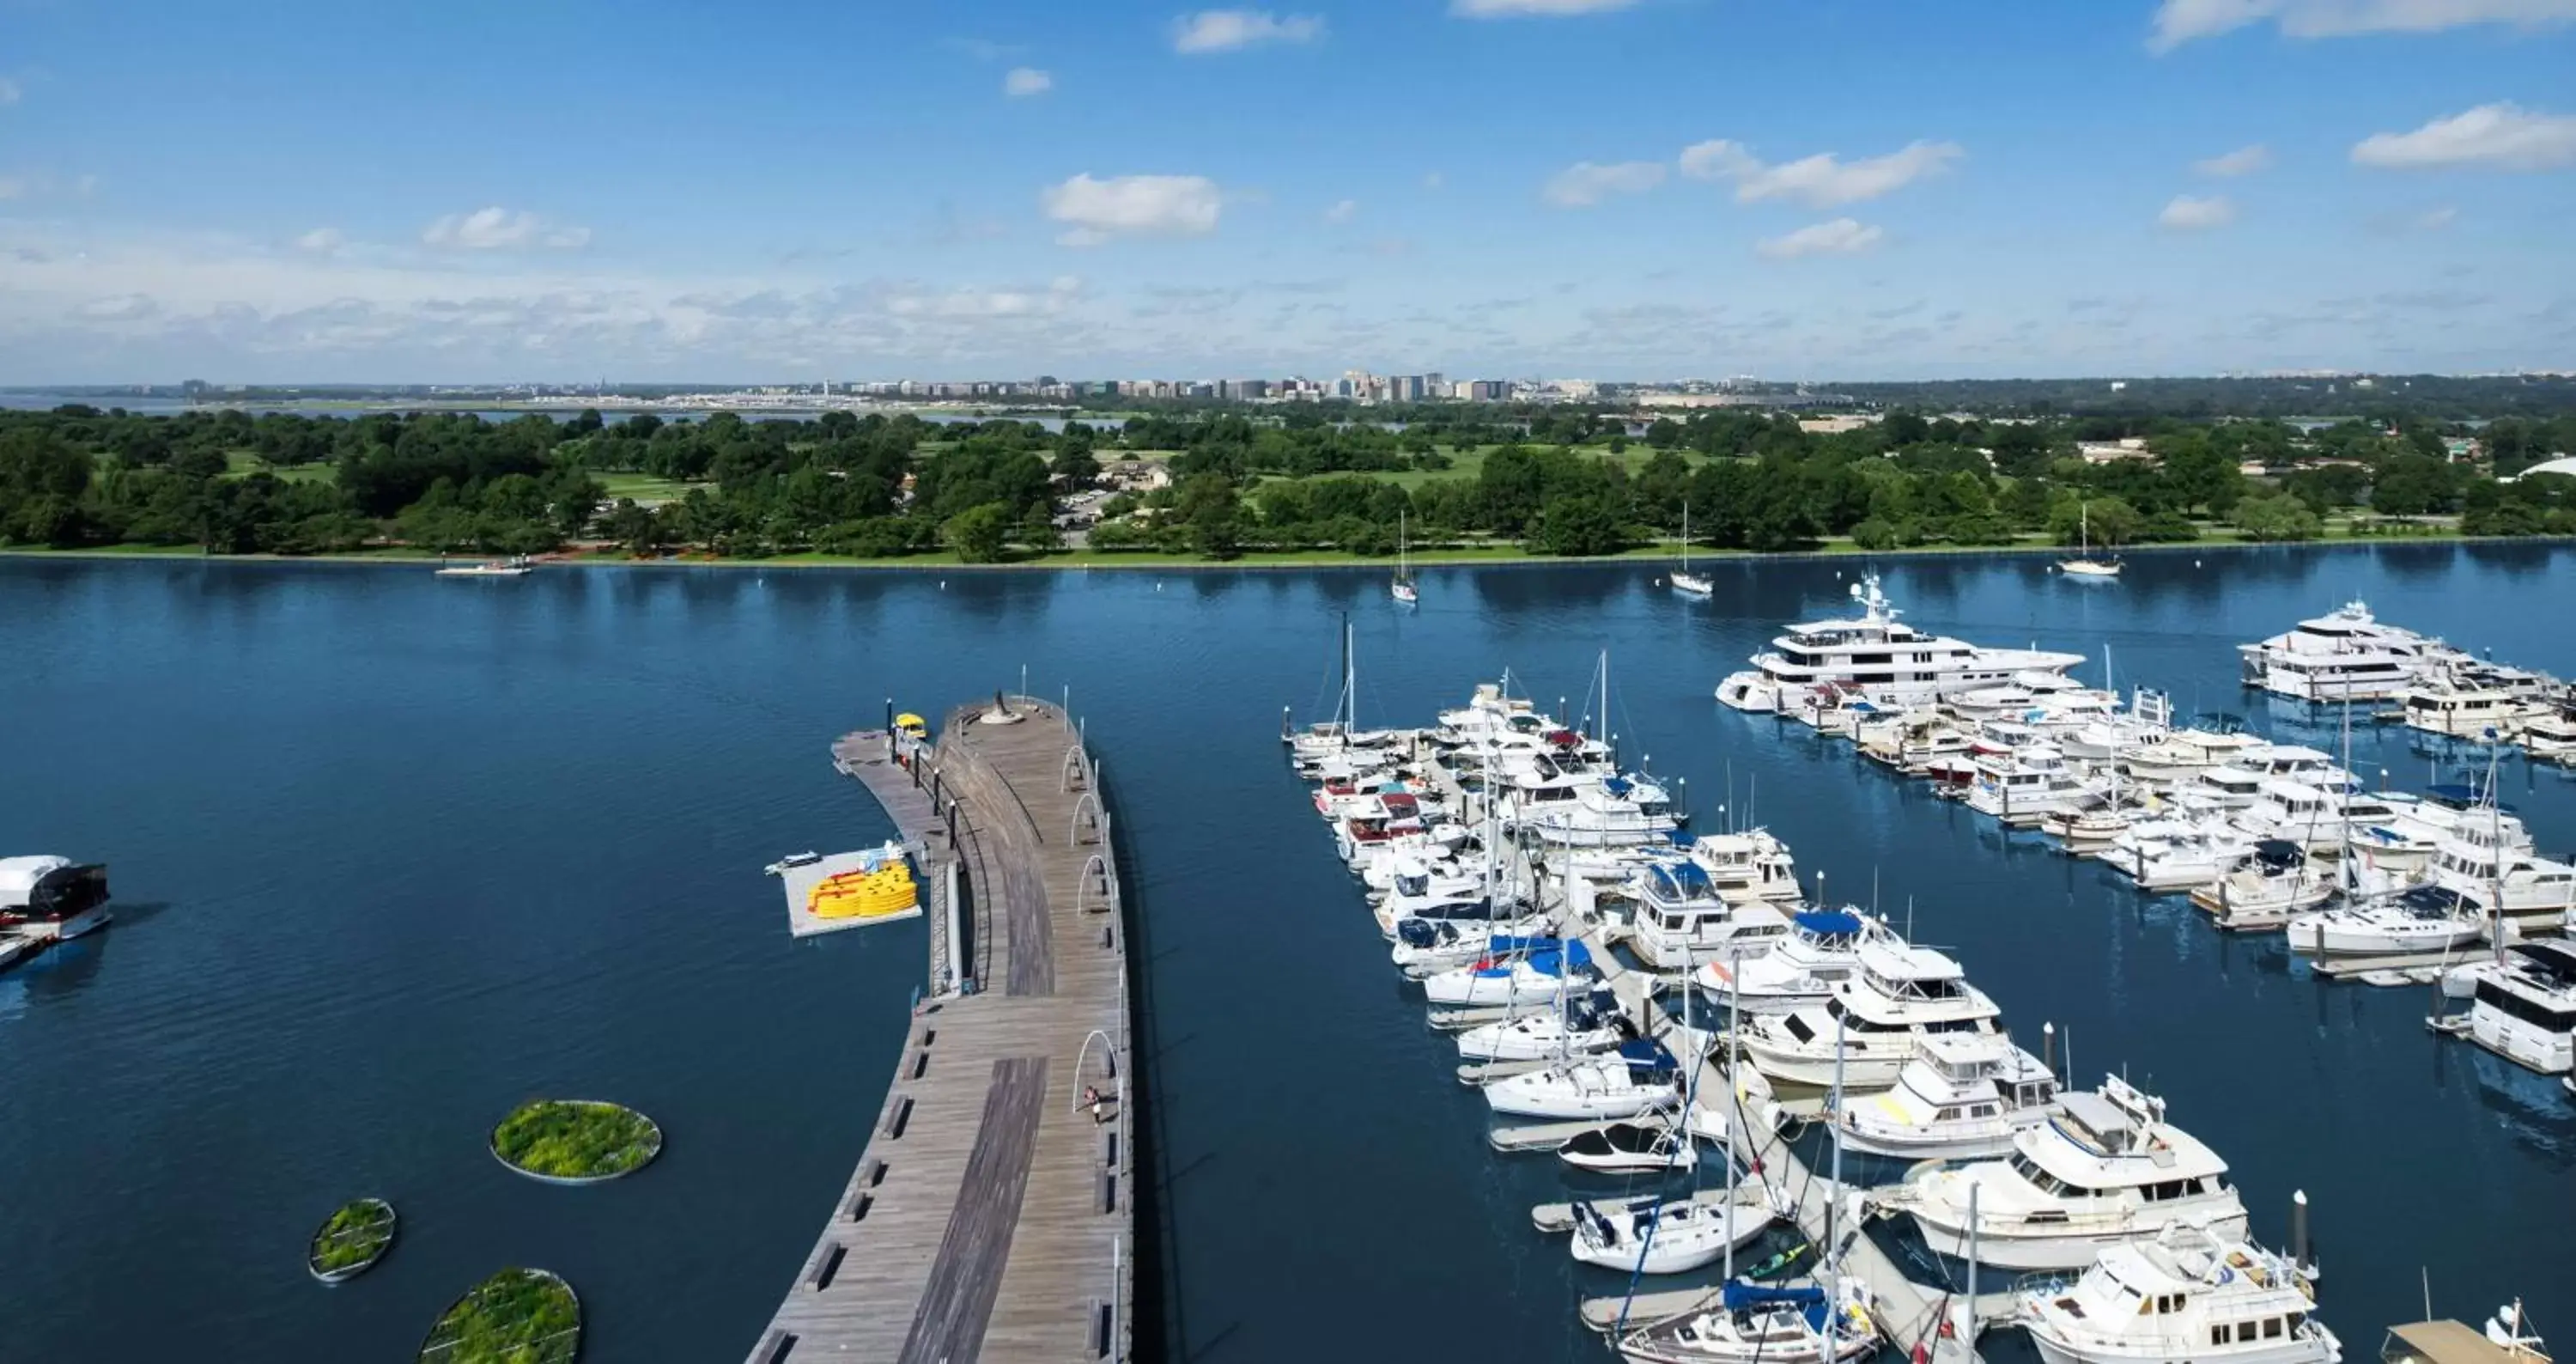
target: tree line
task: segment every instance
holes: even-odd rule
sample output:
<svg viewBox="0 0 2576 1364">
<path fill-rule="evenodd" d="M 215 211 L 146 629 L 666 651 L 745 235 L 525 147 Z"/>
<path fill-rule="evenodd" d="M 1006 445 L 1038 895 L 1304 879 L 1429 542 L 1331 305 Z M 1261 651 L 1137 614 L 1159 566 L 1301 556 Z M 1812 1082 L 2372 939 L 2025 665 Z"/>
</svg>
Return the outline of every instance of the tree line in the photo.
<svg viewBox="0 0 2576 1364">
<path fill-rule="evenodd" d="M 1099 515 L 1088 544 L 1101 552 L 1184 552 L 1223 558 L 1258 549 L 1389 554 L 1401 524 L 1418 545 L 1507 544 L 1559 556 L 1611 553 L 1680 531 L 1686 506 L 1695 543 L 1760 552 L 1800 548 L 1845 535 L 1866 549 L 2014 544 L 2033 534 L 2114 545 L 2226 534 L 2269 541 L 2314 538 L 2331 515 L 2371 522 L 2456 514 L 2469 534 L 2576 534 L 2576 479 L 2496 480 L 2576 445 L 2576 417 L 2505 418 L 2479 429 L 2485 463 L 2452 458 L 2460 430 L 2425 416 L 2355 419 L 2309 433 L 2270 420 L 1956 418 L 1899 411 L 1852 431 L 1808 432 L 1790 415 L 1724 407 L 1637 424 L 1604 413 L 1567 411 L 1528 425 L 1458 411 L 1421 423 L 1358 422 L 1240 410 L 1157 414 L 1117 428 L 1004 420 L 942 425 L 907 416 L 828 414 L 816 419 L 525 417 L 499 422 L 453 413 L 313 417 L 221 411 L 154 417 L 74 405 L 47 412 L 0 412 L 0 543 L 83 548 L 128 543 L 231 553 L 315 554 L 390 544 L 437 552 L 534 553 L 574 542 L 749 558 L 799 552 L 886 559 L 944 550 L 976 563 L 1062 549 L 1069 500 L 1099 485 L 1104 461 L 1149 451 L 1168 459 L 1171 486 L 1084 502 Z M 2137 438 L 2141 457 L 2088 463 L 2080 442 Z"/>
</svg>

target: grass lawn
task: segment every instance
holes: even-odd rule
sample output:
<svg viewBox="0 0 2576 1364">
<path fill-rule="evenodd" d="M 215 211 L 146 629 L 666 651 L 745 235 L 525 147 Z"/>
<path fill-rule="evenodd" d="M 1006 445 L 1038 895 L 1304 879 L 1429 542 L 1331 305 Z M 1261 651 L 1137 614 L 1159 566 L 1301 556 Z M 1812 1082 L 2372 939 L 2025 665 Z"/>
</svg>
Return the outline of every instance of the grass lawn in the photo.
<svg viewBox="0 0 2576 1364">
<path fill-rule="evenodd" d="M 235 450 L 227 453 L 227 468 L 223 477 L 233 479 L 245 478 L 254 473 L 265 472 L 287 483 L 330 483 L 336 481 L 336 466 L 326 461 L 299 465 L 275 466 L 250 451 Z"/>
<path fill-rule="evenodd" d="M 645 505 L 680 500 L 691 488 L 702 486 L 712 488 L 713 484 L 695 484 L 632 472 L 602 472 L 594 475 L 606 489 L 605 495 L 609 500 L 630 499 Z"/>
</svg>

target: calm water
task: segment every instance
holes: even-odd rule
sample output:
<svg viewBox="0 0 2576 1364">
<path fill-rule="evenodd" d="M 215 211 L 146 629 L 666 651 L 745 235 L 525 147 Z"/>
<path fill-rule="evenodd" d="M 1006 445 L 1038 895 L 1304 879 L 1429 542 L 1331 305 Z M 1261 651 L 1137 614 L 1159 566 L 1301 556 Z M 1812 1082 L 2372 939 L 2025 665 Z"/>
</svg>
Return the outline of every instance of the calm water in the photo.
<svg viewBox="0 0 2576 1364">
<path fill-rule="evenodd" d="M 0 684 L 0 852 L 56 851 L 110 862 L 121 915 L 111 932 L 0 982 L 0 1259 L 12 1267 L 6 1358 L 399 1358 L 464 1286 L 509 1262 L 561 1270 L 584 1295 L 592 1360 L 739 1360 L 792 1276 L 863 1142 L 924 965 L 919 922 L 791 946 L 764 862 L 784 851 L 878 837 L 876 811 L 825 760 L 832 735 L 878 718 L 885 696 L 926 711 L 1005 685 L 1070 691 L 1106 759 L 1145 929 L 1173 1357 L 1306 1362 L 1320 1337 L 1353 1359 L 1602 1359 L 1571 1306 L 1615 1287 L 1527 1229 L 1526 1205 L 1563 1194 L 1552 1162 L 1487 1154 L 1481 1105 L 1397 978 L 1274 741 L 1281 706 L 1329 706 L 1340 611 L 1358 624 L 1364 720 L 1416 724 L 1508 665 L 1543 699 L 1582 694 L 1599 650 L 1611 649 L 1622 743 L 1686 782 L 1705 828 L 1751 806 L 1841 898 L 1878 899 L 1961 957 L 2027 1039 L 2055 1019 L 2086 1073 L 2123 1067 L 2234 1163 L 2262 1234 L 2279 1237 L 2292 1188 L 2315 1199 L 2327 1316 L 2355 1352 L 2420 1307 L 2419 1268 L 2430 1265 L 2436 1309 L 2473 1318 L 2518 1292 L 2544 1327 L 2576 1328 L 2576 1109 L 2555 1085 L 2423 1032 L 2424 993 L 2320 988 L 2273 943 L 2221 941 L 2193 912 L 1987 825 L 1802 730 L 1721 710 L 1709 689 L 1785 620 L 1841 611 L 1848 563 L 1721 565 L 1716 600 L 1692 605 L 1649 585 L 1650 568 L 1427 570 L 1422 610 L 1395 615 L 1378 574 L 894 574 L 554 569 L 522 582 L 439 582 L 417 568 L 0 561 L 0 610 L 14 653 Z M 1890 568 L 1887 588 L 1918 625 L 2111 655 L 2118 678 L 2166 685 L 2183 708 L 2242 710 L 2271 731 L 2331 743 L 2331 723 L 2250 701 L 2235 686 L 2233 646 L 2360 594 L 2383 614 L 2520 662 L 2576 673 L 2576 549 L 2531 546 L 2143 555 L 2114 587 L 2060 584 L 2034 562 L 1917 561 Z M 617 1097 L 650 1111 L 671 1134 L 664 1160 L 639 1178 L 592 1191 L 545 1189 L 499 1170 L 480 1141 L 511 1103 L 540 1092 Z M 368 1193 L 398 1202 L 404 1239 L 375 1273 L 330 1291 L 304 1277 L 303 1239 L 332 1205 Z M 2576 845 L 2576 781 L 2508 762 L 2505 782 L 2545 848 Z M 2397 732 L 2360 737 L 2355 766 L 2420 787 L 2434 759 Z"/>
</svg>

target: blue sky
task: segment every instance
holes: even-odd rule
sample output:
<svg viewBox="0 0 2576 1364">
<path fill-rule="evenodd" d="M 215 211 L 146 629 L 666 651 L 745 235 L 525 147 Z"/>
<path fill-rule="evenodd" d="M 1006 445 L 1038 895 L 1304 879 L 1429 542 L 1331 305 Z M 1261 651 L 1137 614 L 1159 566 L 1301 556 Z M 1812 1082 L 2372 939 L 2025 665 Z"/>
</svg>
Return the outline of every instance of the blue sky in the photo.
<svg viewBox="0 0 2576 1364">
<path fill-rule="evenodd" d="M 1493 376 L 1857 378 L 2209 372 L 2323 367 L 2452 371 L 2576 366 L 2576 0 L 1369 0 L 1210 10 L 1130 3 L 449 3 L 397 12 L 300 0 L 0 0 L 0 383 L 147 381 L 795 380 L 905 377 L 1335 375 L 1346 368 Z"/>
</svg>

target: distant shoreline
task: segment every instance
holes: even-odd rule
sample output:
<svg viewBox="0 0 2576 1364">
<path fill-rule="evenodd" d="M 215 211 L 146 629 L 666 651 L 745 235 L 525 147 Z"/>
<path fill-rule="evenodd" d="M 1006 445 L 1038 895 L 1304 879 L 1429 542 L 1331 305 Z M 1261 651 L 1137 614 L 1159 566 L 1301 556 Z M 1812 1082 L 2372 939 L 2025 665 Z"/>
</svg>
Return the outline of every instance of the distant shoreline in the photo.
<svg viewBox="0 0 2576 1364">
<path fill-rule="evenodd" d="M 1002 563 L 965 563 L 933 556 L 881 559 L 802 555 L 761 558 L 576 556 L 535 560 L 548 569 L 762 569 L 924 573 L 1145 572 L 1191 573 L 1393 569 L 1393 558 L 1246 555 L 1232 560 L 1125 554 L 1082 558 L 1058 557 Z M 450 562 L 471 563 L 495 556 L 426 554 L 400 550 L 312 555 L 210 554 L 184 549 L 61 549 L 0 547 L 0 559 L 53 560 L 362 565 L 413 567 Z M 2427 535 L 2282 541 L 2215 540 L 2135 546 L 2121 550 L 2122 557 L 2275 549 L 2345 549 L 2416 545 L 2549 545 L 2576 542 L 2576 535 L 2474 536 L 2448 532 Z M 1775 562 L 1930 559 L 1982 556 L 2023 558 L 2064 555 L 2070 547 L 2051 545 L 1920 547 L 1869 551 L 1843 544 L 1812 550 L 1765 552 L 1726 549 L 1694 550 L 1694 561 L 1733 564 Z M 1668 562 L 1675 557 L 1669 547 L 1659 546 L 1600 556 L 1418 552 L 1413 561 L 1419 567 L 1536 567 Z"/>
</svg>

